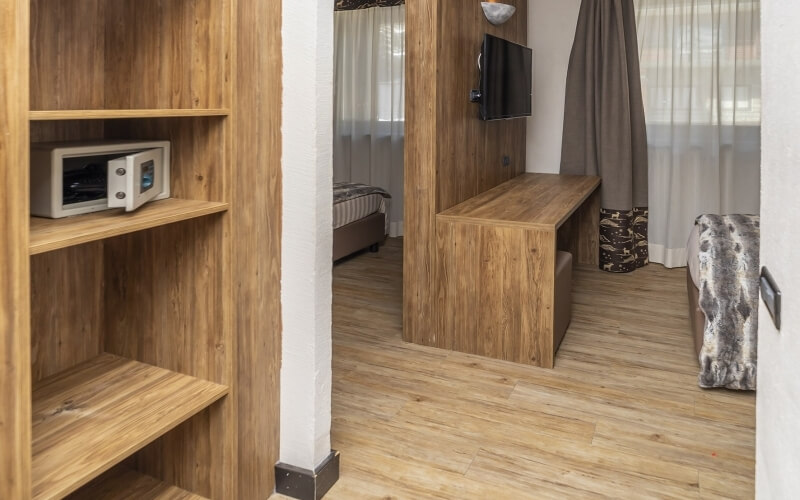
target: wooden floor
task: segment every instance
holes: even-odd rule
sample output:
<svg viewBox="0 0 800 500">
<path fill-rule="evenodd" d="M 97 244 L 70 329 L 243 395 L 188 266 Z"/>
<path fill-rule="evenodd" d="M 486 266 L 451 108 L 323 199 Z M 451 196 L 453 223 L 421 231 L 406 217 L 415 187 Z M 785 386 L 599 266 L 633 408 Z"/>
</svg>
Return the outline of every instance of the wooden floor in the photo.
<svg viewBox="0 0 800 500">
<path fill-rule="evenodd" d="M 753 498 L 754 484 L 754 394 L 721 390 L 705 391 L 696 387 L 697 363 L 689 333 L 684 270 L 668 270 L 655 264 L 629 275 L 614 275 L 587 268 L 575 270 L 573 322 L 558 353 L 553 371 L 402 343 L 401 338 L 402 240 L 391 240 L 376 254 L 365 253 L 334 267 L 333 352 L 333 447 L 341 451 L 341 478 L 326 498 L 439 499 L 568 498 Z"/>
</svg>

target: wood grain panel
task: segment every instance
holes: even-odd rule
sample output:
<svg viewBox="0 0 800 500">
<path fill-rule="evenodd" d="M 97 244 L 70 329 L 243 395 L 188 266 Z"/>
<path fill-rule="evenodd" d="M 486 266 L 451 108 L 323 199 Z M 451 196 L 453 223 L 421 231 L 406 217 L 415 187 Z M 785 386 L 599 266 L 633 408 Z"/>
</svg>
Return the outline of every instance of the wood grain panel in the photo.
<svg viewBox="0 0 800 500">
<path fill-rule="evenodd" d="M 592 176 L 577 176 L 550 174 L 526 173 L 466 201 L 441 213 L 440 217 L 485 221 L 549 228 L 559 227 L 568 220 L 597 189 L 600 184 L 600 178 Z"/>
<path fill-rule="evenodd" d="M 599 231 L 598 231 L 600 216 L 600 190 L 595 190 L 577 212 L 558 229 L 558 249 L 571 253 L 574 258 L 574 262 L 578 264 L 599 265 Z"/>
<path fill-rule="evenodd" d="M 232 253 L 234 319 L 233 328 L 238 344 L 237 368 L 238 440 L 238 498 L 245 500 L 262 499 L 274 490 L 274 464 L 278 462 L 280 417 L 279 410 L 281 335 L 280 291 L 282 200 L 281 169 L 281 97 L 282 93 L 281 2 L 243 1 L 236 2 L 234 51 L 235 55 L 233 114 L 233 149 L 236 160 L 231 183 L 231 211 L 236 214 L 231 223 L 231 238 L 235 243 Z"/>
<path fill-rule="evenodd" d="M 30 110 L 62 109 L 95 109 L 104 107 L 105 93 L 105 13 L 107 5 L 132 2 L 107 2 L 103 0 L 68 0 L 53 2 L 46 0 L 31 0 L 31 16 L 30 31 L 31 53 L 30 85 L 31 95 Z"/>
<path fill-rule="evenodd" d="M 478 2 L 466 0 L 408 0 L 406 4 L 406 92 L 405 215 L 404 340 L 427 345 L 436 345 L 440 339 L 437 333 L 437 289 L 432 278 L 437 268 L 435 215 L 440 212 L 522 173 L 525 169 L 526 119 L 483 123 L 479 119 L 477 106 L 469 102 L 469 90 L 478 85 L 477 58 L 485 32 L 524 44 L 527 38 L 527 0 L 511 0 L 518 10 L 510 22 L 498 27 L 488 24 Z M 503 167 L 503 158 L 506 154 L 512 160 L 509 167 Z"/>
<path fill-rule="evenodd" d="M 138 109 L 134 110 L 128 109 L 88 110 L 61 110 L 31 111 L 28 116 L 32 121 L 61 120 L 94 120 L 140 118 L 164 118 L 187 117 L 220 116 L 226 116 L 230 114 L 230 110 L 221 108 L 213 109 Z"/>
<path fill-rule="evenodd" d="M 28 185 L 29 131 L 26 117 L 29 105 L 29 89 L 27 80 L 29 63 L 29 1 L 0 0 L 0 193 L 0 313 L 0 425 L 0 498 L 29 498 L 31 486 L 30 459 L 31 455 L 30 317 L 29 259 L 27 255 Z"/>
<path fill-rule="evenodd" d="M 599 205 L 597 197 L 599 178 L 583 176 L 563 176 L 547 174 L 523 174 L 437 215 L 438 266 L 435 281 L 438 285 L 436 301 L 438 318 L 434 345 L 468 353 L 552 368 L 555 348 L 553 327 L 554 323 L 555 258 L 557 245 L 574 253 L 576 259 L 588 263 L 597 258 Z"/>
<path fill-rule="evenodd" d="M 261 129 L 251 134 L 242 148 L 265 147 L 270 155 L 235 171 L 233 111 L 234 4 L 233 0 L 194 0 L 185 2 L 70 0 L 52 3 L 33 0 L 30 36 L 26 17 L 23 43 L 33 42 L 33 68 L 23 64 L 13 68 L 23 75 L 24 90 L 32 92 L 31 107 L 25 98 L 22 110 L 32 110 L 30 132 L 38 140 L 133 139 L 164 139 L 172 141 L 172 199 L 113 224 L 96 223 L 87 231 L 76 221 L 32 225 L 34 236 L 56 237 L 36 251 L 45 251 L 90 239 L 104 238 L 104 242 L 71 248 L 34 258 L 35 271 L 33 297 L 38 300 L 34 325 L 42 337 L 34 340 L 36 378 L 76 362 L 100 349 L 229 386 L 231 395 L 172 431 L 136 455 L 129 463 L 155 478 L 191 492 L 213 498 L 237 498 L 237 408 L 236 375 L 237 337 L 234 328 L 232 213 L 188 221 L 184 219 L 227 209 L 232 196 L 232 175 L 242 175 L 238 214 L 253 214 L 241 224 L 239 234 L 259 238 L 272 231 L 274 219 L 265 219 L 261 233 L 248 226 L 264 212 L 278 214 L 279 199 L 269 198 L 256 172 L 280 170 L 280 155 L 264 143 Z M 270 49 L 280 54 L 279 31 L 280 2 L 240 2 L 247 7 L 259 3 L 260 17 L 248 20 L 252 33 L 269 26 Z M 280 66 L 250 39 L 247 47 L 262 67 L 255 81 L 269 80 L 264 86 L 271 91 L 280 79 Z M 249 287 L 277 296 L 278 279 L 267 282 L 244 255 Z M 280 349 L 272 350 L 278 334 L 274 332 L 271 343 L 252 350 L 254 366 L 264 367 L 264 358 L 272 359 Z M 251 112 L 263 96 L 252 91 L 240 112 L 257 123 L 268 122 L 264 115 Z M 279 131 L 279 92 L 269 94 L 269 124 Z M 171 205 L 164 215 L 179 223 L 147 230 L 160 223 L 146 214 Z M 264 295 L 257 292 L 242 306 L 246 313 L 261 307 Z M 273 256 L 259 247 L 242 249 L 273 265 Z M 271 436 L 277 428 L 277 417 L 257 421 Z M 267 445 L 253 444 L 271 460 L 278 438 Z M 268 374 L 273 385 L 255 386 L 254 391 L 274 390 L 278 364 Z M 255 339 L 264 316 L 251 319 L 249 334 Z M 274 314 L 278 302 L 272 299 L 265 307 Z M 48 280 L 58 285 L 58 290 L 46 290 Z M 51 311 L 44 308 L 47 301 L 58 301 Z M 41 474 L 36 481 L 54 480 Z M 20 223 L 27 229 L 28 217 Z"/>
<path fill-rule="evenodd" d="M 102 333 L 104 326 L 104 281 L 103 242 L 95 242 L 37 256 L 31 258 L 31 345 L 32 381 L 37 381 L 95 357 L 102 352 Z"/>
<path fill-rule="evenodd" d="M 228 393 L 228 387 L 108 354 L 104 354 L 65 372 L 43 380 L 33 387 L 33 498 L 60 498 L 72 492 L 123 460 L 133 452 L 216 401 Z"/>
<path fill-rule="evenodd" d="M 439 219 L 437 240 L 441 267 L 438 282 L 439 325 L 437 347 L 445 347 L 456 351 L 551 368 L 553 364 L 553 285 L 555 276 L 555 231 L 482 224 L 460 223 Z"/>
<path fill-rule="evenodd" d="M 31 327 L 32 380 L 35 382 L 92 358 L 102 352 L 103 313 L 105 309 L 104 300 L 104 250 L 102 242 L 88 244 L 31 257 L 31 296 L 32 304 Z M 101 140 L 105 137 L 103 120 L 92 121 L 68 120 L 59 122 L 47 121 L 29 123 L 31 142 L 49 142 Z M 56 220 L 29 218 L 29 252 L 33 255 L 66 247 L 64 238 L 73 239 L 72 224 L 88 221 L 92 231 L 98 228 L 92 223 L 104 214 L 97 214 L 85 219 L 64 219 Z M 60 231 L 61 237 L 51 237 L 47 225 Z M 74 243 L 85 243 L 90 240 L 84 239 Z"/>
<path fill-rule="evenodd" d="M 189 2 L 163 2 L 159 0 L 106 2 L 105 71 L 106 92 L 104 105 L 106 109 L 143 108 L 225 108 L 226 67 L 229 63 L 228 45 L 230 9 L 230 1 L 200 0 Z"/>
<path fill-rule="evenodd" d="M 454 337 L 447 332 L 469 332 L 459 336 L 459 349 L 465 352 L 478 352 L 477 337 L 474 333 L 476 325 L 472 323 L 473 315 L 458 315 L 443 313 L 445 311 L 474 311 L 480 308 L 477 293 L 459 293 L 460 290 L 465 290 L 477 279 L 476 275 L 459 272 L 459 269 L 479 269 L 481 264 L 480 259 L 480 241 L 474 238 L 477 229 L 474 225 L 437 222 L 437 250 L 438 262 L 436 279 L 437 293 L 436 307 L 438 311 L 435 342 L 432 346 L 454 350 Z"/>
<path fill-rule="evenodd" d="M 126 213 L 122 210 L 111 210 L 61 219 L 50 219 L 35 217 L 30 218 L 30 241 L 29 246 L 31 255 L 43 253 L 62 248 L 130 233 L 142 230 L 226 211 L 229 207 L 227 203 L 184 200 L 176 197 L 150 203 L 131 213 Z"/>
<path fill-rule="evenodd" d="M 234 380 L 236 341 L 231 324 L 230 213 L 180 223 L 110 240 L 106 246 L 107 312 L 106 351 L 233 387 L 230 397 L 170 433 L 137 455 L 137 468 L 147 474 L 198 494 L 212 498 L 236 497 L 236 389 Z M 223 202 L 229 199 L 229 176 L 233 171 L 230 148 L 231 124 L 226 117 L 186 118 L 105 121 L 108 138 L 162 139 L 171 140 L 171 194 L 176 197 Z"/>
<path fill-rule="evenodd" d="M 162 2 L 158 0 L 105 2 L 100 0 L 67 0 L 54 3 L 43 0 L 33 0 L 31 4 L 31 109 L 35 110 L 217 108 L 226 108 L 226 83 L 229 76 L 230 56 L 228 48 L 230 1 L 199 0 L 191 2 Z"/>
<path fill-rule="evenodd" d="M 125 467 L 120 467 L 103 476 L 67 498 L 67 500 L 204 500 L 204 497 L 191 493 L 154 478 Z"/>
<path fill-rule="evenodd" d="M 436 334 L 433 328 L 437 320 L 433 303 L 436 291 L 430 278 L 436 267 L 436 235 L 435 218 L 437 202 L 436 172 L 438 156 L 439 113 L 437 95 L 440 90 L 436 77 L 440 61 L 438 51 L 440 1 L 409 0 L 406 4 L 406 129 L 404 161 L 404 227 L 406 244 L 403 249 L 405 266 L 403 302 L 404 340 L 433 346 L 436 341 Z"/>
<path fill-rule="evenodd" d="M 500 26 L 494 26 L 487 21 L 479 3 L 471 0 L 439 0 L 440 12 L 438 83 L 438 114 L 440 123 L 447 125 L 439 127 L 432 139 L 438 141 L 437 160 L 437 212 L 451 207 L 524 172 L 526 160 L 526 119 L 521 119 L 484 122 L 478 119 L 478 105 L 469 102 L 469 91 L 478 86 L 479 76 L 477 60 L 485 32 L 524 45 L 527 41 L 527 0 L 507 1 L 518 9 L 510 21 Z M 511 166 L 504 167 L 502 158 L 507 155 L 511 160 Z"/>
<path fill-rule="evenodd" d="M 39 142 L 53 142 L 82 141 L 103 140 L 105 137 L 104 121 L 100 120 L 85 121 L 79 120 L 67 120 L 63 121 L 44 121 L 30 122 L 30 140 L 32 143 Z"/>
<path fill-rule="evenodd" d="M 521 299 L 522 322 L 521 329 L 522 333 L 517 354 L 519 362 L 550 368 L 554 366 L 555 348 L 553 338 L 555 271 L 556 253 L 555 255 L 556 235 L 553 231 L 528 230 L 525 234 L 525 255 L 520 259 L 525 261 L 525 281 L 520 287 L 524 293 Z"/>
<path fill-rule="evenodd" d="M 233 385 L 234 344 L 225 321 L 226 279 L 223 258 L 224 214 L 184 222 L 116 238 L 106 242 L 105 264 L 106 286 L 106 351 L 221 384 Z M 231 489 L 233 444 L 235 439 L 234 403 L 229 399 L 220 403 L 213 411 L 193 418 L 193 425 L 185 425 L 140 454 L 138 464 L 143 472 L 204 496 L 222 499 Z"/>
</svg>

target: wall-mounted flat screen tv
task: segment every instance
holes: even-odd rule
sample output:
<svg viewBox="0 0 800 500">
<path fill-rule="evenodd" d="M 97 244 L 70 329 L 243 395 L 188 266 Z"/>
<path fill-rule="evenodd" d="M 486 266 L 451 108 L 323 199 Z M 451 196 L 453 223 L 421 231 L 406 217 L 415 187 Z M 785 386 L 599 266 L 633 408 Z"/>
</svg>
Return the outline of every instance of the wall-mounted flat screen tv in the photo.
<svg viewBox="0 0 800 500">
<path fill-rule="evenodd" d="M 479 116 L 481 120 L 492 120 L 531 116 L 532 82 L 532 50 L 527 47 L 487 34 L 484 37 L 480 61 L 481 70 L 480 83 L 480 107 Z"/>
</svg>

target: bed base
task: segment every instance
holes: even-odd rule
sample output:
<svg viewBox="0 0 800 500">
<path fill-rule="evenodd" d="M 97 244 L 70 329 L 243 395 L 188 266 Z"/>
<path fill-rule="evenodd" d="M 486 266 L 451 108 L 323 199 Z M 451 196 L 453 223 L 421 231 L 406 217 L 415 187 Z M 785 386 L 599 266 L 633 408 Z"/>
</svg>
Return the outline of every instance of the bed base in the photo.
<svg viewBox="0 0 800 500">
<path fill-rule="evenodd" d="M 369 248 L 373 252 L 377 252 L 380 244 L 385 238 L 385 214 L 379 212 L 333 230 L 333 262 L 365 248 Z"/>
<path fill-rule="evenodd" d="M 706 317 L 699 305 L 699 290 L 692 279 L 691 274 L 687 266 L 687 285 L 689 309 L 689 315 L 691 323 L 691 329 L 694 339 L 694 343 L 698 358 L 703 345 Z"/>
</svg>

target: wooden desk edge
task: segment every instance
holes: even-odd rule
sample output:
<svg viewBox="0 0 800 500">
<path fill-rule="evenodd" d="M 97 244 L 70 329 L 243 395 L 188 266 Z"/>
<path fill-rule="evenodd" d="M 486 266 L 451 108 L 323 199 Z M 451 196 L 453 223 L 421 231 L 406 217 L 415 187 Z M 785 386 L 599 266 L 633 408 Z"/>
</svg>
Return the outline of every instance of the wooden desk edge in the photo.
<svg viewBox="0 0 800 500">
<path fill-rule="evenodd" d="M 548 223 L 515 221 L 500 219 L 475 217 L 452 214 L 461 204 L 456 205 L 436 214 L 436 220 L 444 222 L 454 222 L 480 224 L 486 225 L 487 224 L 504 227 L 519 227 L 544 230 L 556 230 L 562 226 L 598 189 L 602 182 L 599 176 L 587 176 L 586 177 L 593 180 L 592 184 L 583 192 L 577 203 L 573 204 L 569 211 L 554 224 Z M 497 189 L 501 187 L 506 183 L 513 182 L 520 177 L 527 174 L 521 174 L 521 176 L 516 177 L 491 189 Z M 484 195 L 486 192 L 476 195 L 479 196 Z M 471 198 L 461 203 L 467 203 Z M 544 174 L 547 175 L 561 175 L 559 174 Z"/>
<path fill-rule="evenodd" d="M 601 178 L 597 176 L 586 176 L 589 177 L 594 177 L 594 181 L 590 189 L 586 190 L 583 194 L 578 202 L 572 206 L 570 210 L 565 216 L 561 218 L 555 226 L 556 229 L 560 228 L 581 206 L 598 190 L 601 184 Z"/>
<path fill-rule="evenodd" d="M 452 215 L 441 213 L 436 215 L 436 220 L 441 222 L 454 223 L 467 223 L 483 225 L 490 225 L 498 227 L 507 227 L 529 229 L 533 229 L 545 231 L 553 231 L 558 227 L 552 224 L 534 223 L 496 219 L 491 219 Z"/>
</svg>

